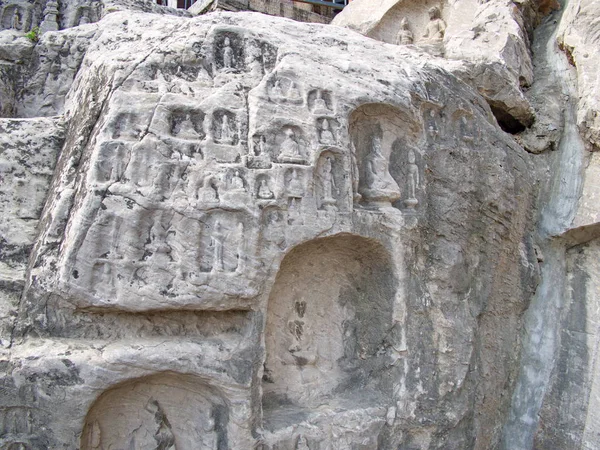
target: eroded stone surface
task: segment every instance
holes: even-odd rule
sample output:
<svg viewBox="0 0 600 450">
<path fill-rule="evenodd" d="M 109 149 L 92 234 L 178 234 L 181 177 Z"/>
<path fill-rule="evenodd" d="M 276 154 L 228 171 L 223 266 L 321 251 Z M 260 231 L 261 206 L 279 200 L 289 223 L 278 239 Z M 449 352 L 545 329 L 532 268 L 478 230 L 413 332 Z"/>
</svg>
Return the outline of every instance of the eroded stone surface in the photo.
<svg viewBox="0 0 600 450">
<path fill-rule="evenodd" d="M 250 448 L 255 441 L 281 448 L 412 445 L 454 428 L 451 446 L 460 447 L 481 432 L 474 426 L 456 428 L 476 411 L 494 423 L 489 411 L 507 409 L 508 403 L 479 397 L 470 370 L 495 372 L 482 390 L 504 389 L 514 363 L 500 369 L 494 361 L 499 353 L 513 360 L 519 315 L 535 282 L 528 200 L 533 192 L 523 151 L 499 131 L 485 102 L 467 86 L 413 54 L 334 28 L 296 24 L 256 15 L 215 14 L 193 19 L 115 12 L 93 27 L 75 82 L 63 98 L 68 129 L 34 253 L 13 346 L 11 383 L 32 393 L 12 400 L 27 408 L 30 423 L 49 425 L 35 438 L 19 428 L 8 439 L 27 439 L 30 445 L 94 448 L 131 445 L 193 448 L 202 434 L 202 448 Z M 199 409 L 193 427 L 186 426 L 190 414 L 172 408 L 192 388 L 189 407 Z M 475 344 L 483 336 L 507 333 L 503 344 L 490 351 Z M 72 48 L 84 26 L 55 35 L 65 48 Z M 56 388 L 66 400 L 53 414 L 39 415 L 53 403 Z M 500 281 L 508 272 L 522 280 L 517 284 Z M 52 43 L 50 31 L 42 36 L 41 50 Z M 473 319 L 494 312 L 486 323 Z M 61 418 L 61 407 L 73 411 Z"/>
<path fill-rule="evenodd" d="M 498 87 L 505 112 L 523 125 L 532 119 L 520 88 L 534 79 L 525 32 L 535 20 L 501 2 L 393 2 L 389 6 L 397 16 L 406 5 L 406 21 L 375 20 L 381 43 L 338 27 L 302 24 L 256 14 L 170 15 L 150 2 L 113 1 L 96 17 L 76 2 L 36 4 L 39 22 L 23 13 L 23 23 L 46 23 L 47 30 L 35 46 L 23 38 L 24 26 L 0 32 L 6 77 L 1 78 L 2 115 L 37 118 L 0 120 L 3 174 L 0 202 L 3 245 L 0 314 L 4 394 L 0 400 L 2 448 L 353 449 L 489 449 L 534 440 L 536 421 L 524 427 L 529 414 L 542 417 L 536 445 L 593 445 L 597 430 L 593 415 L 565 407 L 572 399 L 595 406 L 595 368 L 577 359 L 596 348 L 593 327 L 596 281 L 595 159 L 584 150 L 574 119 L 578 104 L 571 102 L 562 121 L 550 110 L 540 123 L 559 124 L 549 138 L 557 152 L 531 155 L 499 127 L 490 84 L 477 85 L 480 74 L 505 74 Z M 71 28 L 52 32 L 54 10 L 82 11 Z M 551 67 L 567 92 L 576 88 L 560 66 L 544 57 L 533 60 Z M 572 364 L 586 381 L 584 391 L 561 369 Z M 530 381 L 528 368 L 540 363 L 548 380 Z M 569 334 L 574 320 L 588 337 L 585 344 Z M 569 292 L 568 314 L 560 318 L 561 292 Z M 523 133 L 519 138 L 532 152 L 536 148 Z M 539 30 L 554 31 L 551 16 Z M 545 85 L 532 83 L 536 98 Z M 559 370 L 550 376 L 555 354 Z M 552 340 L 560 328 L 563 340 Z M 485 59 L 476 55 L 493 48 Z"/>
<path fill-rule="evenodd" d="M 455 1 L 423 1 L 401 0 L 387 1 L 355 0 L 334 19 L 333 24 L 350 28 L 375 39 L 394 44 L 413 46 L 417 49 L 451 61 L 440 60 L 438 63 L 478 89 L 494 109 L 499 121 L 507 128 L 517 128 L 530 125 L 533 121 L 531 107 L 519 88 L 531 85 L 533 78 L 533 69 L 529 47 L 527 24 L 520 9 L 511 2 L 500 1 L 484 2 L 477 0 Z M 430 17 L 432 8 L 438 11 L 432 21 Z M 401 43 L 403 35 L 407 41 Z"/>
<path fill-rule="evenodd" d="M 600 7 L 597 2 L 576 1 L 570 1 L 565 12 L 565 19 L 561 22 L 560 35 L 560 42 L 569 54 L 572 62 L 577 66 L 579 91 L 579 101 L 578 122 L 582 135 L 593 145 L 597 148 L 600 146 L 600 121 L 599 117 L 600 105 L 600 97 L 597 77 L 599 34 L 598 15 L 600 11 Z"/>
</svg>

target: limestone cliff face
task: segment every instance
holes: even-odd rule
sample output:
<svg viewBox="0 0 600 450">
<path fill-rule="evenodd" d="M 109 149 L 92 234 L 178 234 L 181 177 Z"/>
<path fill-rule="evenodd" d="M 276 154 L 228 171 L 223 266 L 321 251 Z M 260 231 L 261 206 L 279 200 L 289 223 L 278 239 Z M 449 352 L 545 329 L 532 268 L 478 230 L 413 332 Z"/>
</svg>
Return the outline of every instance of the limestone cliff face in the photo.
<svg viewBox="0 0 600 450">
<path fill-rule="evenodd" d="M 12 449 L 422 449 L 557 448 L 591 448 L 597 428 L 590 411 L 568 412 L 577 435 L 564 425 L 569 401 L 593 405 L 595 339 L 582 342 L 570 334 L 574 323 L 591 337 L 583 309 L 595 310 L 597 296 L 595 184 L 591 133 L 581 132 L 596 103 L 576 101 L 583 85 L 559 45 L 576 58 L 578 45 L 559 19 L 577 23 L 579 15 L 565 5 L 552 15 L 527 2 L 391 2 L 375 21 L 365 15 L 358 0 L 335 19 L 376 39 L 340 27 L 300 23 L 253 13 L 170 14 L 149 2 L 47 2 L 44 6 L 19 0 L 2 6 L 0 97 L 1 165 L 0 329 L 3 393 L 0 399 L 0 447 Z M 564 368 L 574 363 L 586 381 L 582 390 Z M 24 32 L 45 22 L 46 30 L 35 43 Z"/>
</svg>

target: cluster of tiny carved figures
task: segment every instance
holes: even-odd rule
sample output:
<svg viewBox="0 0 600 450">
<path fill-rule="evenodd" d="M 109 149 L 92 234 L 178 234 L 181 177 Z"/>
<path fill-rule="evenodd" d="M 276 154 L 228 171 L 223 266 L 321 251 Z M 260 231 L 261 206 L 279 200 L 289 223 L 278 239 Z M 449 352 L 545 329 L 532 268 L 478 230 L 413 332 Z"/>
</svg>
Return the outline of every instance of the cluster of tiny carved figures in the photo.
<svg viewBox="0 0 600 450">
<path fill-rule="evenodd" d="M 428 9 L 429 21 L 426 26 L 425 31 L 419 40 L 420 43 L 429 44 L 438 44 L 442 43 L 446 29 L 446 23 L 441 17 L 441 12 L 439 7 L 435 6 Z M 396 43 L 400 45 L 412 45 L 416 41 L 413 33 L 410 29 L 409 19 L 405 17 L 401 21 L 399 31 L 396 38 Z"/>
<path fill-rule="evenodd" d="M 288 103 L 303 109 L 315 124 L 313 131 L 285 121 L 274 131 L 249 132 L 244 108 L 228 104 L 228 110 L 215 103 L 201 109 L 183 102 L 177 95 L 186 92 L 184 77 L 190 90 L 198 81 L 193 77 L 185 77 L 182 67 L 170 68 L 174 75 L 170 76 L 166 68 L 153 70 L 153 82 L 164 87 L 151 87 L 151 92 L 171 92 L 174 85 L 179 84 L 173 103 L 160 103 L 148 119 L 149 126 L 143 126 L 138 112 L 118 112 L 109 123 L 92 165 L 95 186 L 132 200 L 154 216 L 122 218 L 108 213 L 94 225 L 104 229 L 91 234 L 97 236 L 96 248 L 86 254 L 98 259 L 93 270 L 97 285 L 113 294 L 115 289 L 112 265 L 124 257 L 118 237 L 126 234 L 127 223 L 148 228 L 147 241 L 139 253 L 129 278 L 143 285 L 149 276 L 148 267 L 169 267 L 165 282 L 171 295 L 178 280 L 192 281 L 203 273 L 243 273 L 250 240 L 244 233 L 243 222 L 256 213 L 255 206 L 266 215 L 265 226 L 276 225 L 283 219 L 289 225 L 302 225 L 309 215 L 334 217 L 338 213 L 350 212 L 353 206 L 372 208 L 396 207 L 408 212 L 418 207 L 422 180 L 417 151 L 406 147 L 400 176 L 390 174 L 391 142 L 382 140 L 381 132 L 373 132 L 357 154 L 353 143 L 348 144 L 340 119 L 335 114 L 335 101 L 330 90 L 319 88 L 304 92 L 292 73 L 275 73 L 266 81 L 266 94 L 274 104 Z M 241 53 L 232 46 L 235 38 L 221 35 L 215 39 L 214 59 L 218 64 L 210 70 L 222 74 L 231 74 Z M 435 142 L 444 126 L 439 104 L 424 110 L 425 135 L 428 141 Z M 465 141 L 474 139 L 469 118 L 471 113 L 465 109 L 455 120 L 460 138 Z M 201 242 L 194 252 L 177 250 L 179 235 Z M 203 78 L 209 76 L 203 65 L 199 70 Z M 253 60 L 263 59 L 254 54 Z"/>
<path fill-rule="evenodd" d="M 28 3 L 23 1 L 6 4 L 3 8 L 0 15 L 0 28 L 5 29 L 11 29 L 23 32 L 27 32 L 38 26 L 41 32 L 48 31 L 56 31 L 60 29 L 93 23 L 99 20 L 102 14 L 102 4 L 98 1 L 92 1 L 69 10 L 67 16 L 61 9 L 61 5 L 58 0 L 49 0 L 45 2 L 43 10 L 37 11 Z M 58 20 L 62 14 L 63 20 Z"/>
</svg>

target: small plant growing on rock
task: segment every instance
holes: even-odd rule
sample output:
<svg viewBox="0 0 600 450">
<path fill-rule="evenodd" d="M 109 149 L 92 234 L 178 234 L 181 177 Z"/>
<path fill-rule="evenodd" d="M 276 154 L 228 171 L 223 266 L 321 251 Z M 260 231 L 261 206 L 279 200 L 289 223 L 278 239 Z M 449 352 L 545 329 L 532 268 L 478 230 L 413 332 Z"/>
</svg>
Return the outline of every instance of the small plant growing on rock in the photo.
<svg viewBox="0 0 600 450">
<path fill-rule="evenodd" d="M 38 42 L 40 33 L 39 27 L 35 26 L 37 27 L 33 27 L 25 36 L 33 42 Z"/>
</svg>

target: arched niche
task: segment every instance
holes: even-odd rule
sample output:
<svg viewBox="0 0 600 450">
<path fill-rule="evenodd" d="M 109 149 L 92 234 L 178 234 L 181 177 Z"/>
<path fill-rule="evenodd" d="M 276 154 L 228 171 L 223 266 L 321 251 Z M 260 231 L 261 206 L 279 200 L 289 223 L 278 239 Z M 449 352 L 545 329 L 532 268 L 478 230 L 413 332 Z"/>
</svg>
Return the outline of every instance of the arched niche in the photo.
<svg viewBox="0 0 600 450">
<path fill-rule="evenodd" d="M 2 29 L 14 29 L 25 32 L 30 28 L 30 9 L 23 4 L 7 4 L 2 11 L 1 20 Z M 16 14 L 19 19 L 14 19 Z"/>
<path fill-rule="evenodd" d="M 446 6 L 447 0 L 400 0 L 384 14 L 377 24 L 368 34 L 368 36 L 381 41 L 393 44 L 398 44 L 398 34 L 400 30 L 402 22 L 405 18 L 408 23 L 407 27 L 413 38 L 413 44 L 419 44 L 428 43 L 424 35 L 426 32 L 429 19 L 428 10 L 433 7 L 437 7 L 441 13 L 441 17 L 446 23 L 448 20 L 449 12 Z"/>
<path fill-rule="evenodd" d="M 423 163 L 421 157 L 424 141 L 420 117 L 413 115 L 408 112 L 386 104 L 365 104 L 353 111 L 350 117 L 350 133 L 356 165 L 354 189 L 358 191 L 355 200 L 367 206 L 394 206 L 403 210 L 407 199 L 413 197 L 412 186 L 408 185 L 406 176 L 409 164 L 418 164 L 417 172 L 423 172 Z M 416 186 L 414 190 L 419 191 L 423 186 Z"/>
<path fill-rule="evenodd" d="M 96 400 L 87 415 L 81 438 L 81 450 L 112 449 L 151 449 L 158 448 L 184 450 L 193 450 L 227 448 L 227 427 L 229 420 L 229 408 L 221 396 L 213 389 L 195 377 L 171 373 L 162 373 L 127 382 L 106 391 Z"/>
<path fill-rule="evenodd" d="M 267 426 L 288 417 L 297 417 L 294 410 L 313 409 L 321 405 L 328 405 L 332 408 L 359 392 L 363 401 L 369 398 L 384 401 L 390 395 L 381 375 L 385 357 L 381 351 L 392 325 L 392 312 L 396 283 L 393 265 L 385 248 L 377 241 L 350 234 L 341 234 L 331 237 L 316 239 L 298 246 L 288 253 L 282 263 L 269 299 L 265 334 L 266 356 L 263 379 L 263 411 Z"/>
</svg>

